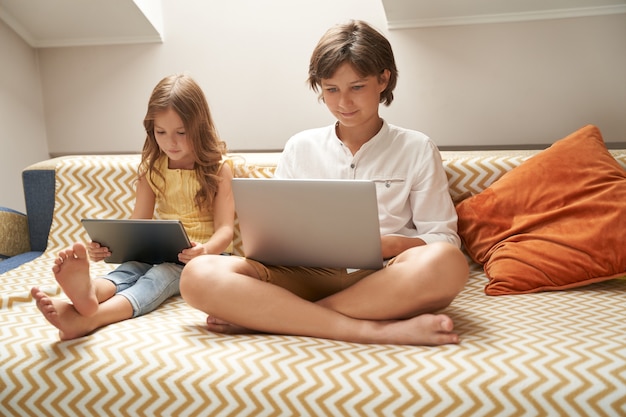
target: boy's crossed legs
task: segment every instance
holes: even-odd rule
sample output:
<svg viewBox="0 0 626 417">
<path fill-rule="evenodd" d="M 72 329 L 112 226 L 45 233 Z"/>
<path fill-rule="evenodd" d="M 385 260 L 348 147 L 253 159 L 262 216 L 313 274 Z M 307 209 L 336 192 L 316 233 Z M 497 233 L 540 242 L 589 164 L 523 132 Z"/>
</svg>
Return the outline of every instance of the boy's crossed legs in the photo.
<svg viewBox="0 0 626 417">
<path fill-rule="evenodd" d="M 207 323 L 209 330 L 226 333 L 246 332 L 250 329 L 268 333 L 301 335 L 363 343 L 381 343 L 423 345 L 438 345 L 459 342 L 459 336 L 453 332 L 454 323 L 448 315 L 430 313 L 447 306 L 462 289 L 467 279 L 468 267 L 463 254 L 453 245 L 440 243 L 409 249 L 399 256 L 396 263 L 363 279 L 344 290 L 316 302 L 308 301 L 277 285 L 270 284 L 257 278 L 258 272 L 245 260 L 235 257 L 201 256 L 188 263 L 181 278 L 181 292 L 184 299 L 192 306 L 208 314 Z"/>
</svg>

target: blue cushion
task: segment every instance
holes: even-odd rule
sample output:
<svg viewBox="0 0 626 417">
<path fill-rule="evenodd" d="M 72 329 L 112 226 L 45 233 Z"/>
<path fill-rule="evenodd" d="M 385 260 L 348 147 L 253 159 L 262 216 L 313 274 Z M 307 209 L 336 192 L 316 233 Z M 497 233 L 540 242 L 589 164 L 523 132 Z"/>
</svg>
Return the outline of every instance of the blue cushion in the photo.
<svg viewBox="0 0 626 417">
<path fill-rule="evenodd" d="M 29 228 L 31 250 L 36 251 L 44 251 L 47 246 L 48 237 L 53 215 L 55 199 L 55 172 L 53 168 L 49 170 L 25 170 L 22 174 Z"/>
<path fill-rule="evenodd" d="M 37 251 L 33 251 L 29 252 L 26 252 L 6 259 L 0 262 L 0 274 L 4 273 L 21 265 L 25 263 L 33 260 L 42 255 L 43 252 Z"/>
</svg>

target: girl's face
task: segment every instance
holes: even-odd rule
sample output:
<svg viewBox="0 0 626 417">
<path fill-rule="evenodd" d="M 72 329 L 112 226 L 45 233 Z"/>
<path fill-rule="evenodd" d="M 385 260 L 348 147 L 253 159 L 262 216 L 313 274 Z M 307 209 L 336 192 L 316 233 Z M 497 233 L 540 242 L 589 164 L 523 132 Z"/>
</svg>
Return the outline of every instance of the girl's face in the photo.
<svg viewBox="0 0 626 417">
<path fill-rule="evenodd" d="M 331 78 L 321 80 L 322 95 L 325 103 L 330 111 L 339 121 L 343 125 L 347 127 L 356 127 L 363 126 L 369 123 L 379 123 L 378 111 L 381 92 L 385 90 L 388 78 L 386 69 L 383 77 L 369 76 L 363 77 L 358 74 L 350 63 L 345 63 L 339 66 Z"/>
<path fill-rule="evenodd" d="M 162 152 L 166 154 L 169 160 L 169 168 L 176 169 L 194 169 L 195 159 L 192 146 L 187 137 L 183 121 L 173 109 L 169 108 L 156 114 L 154 121 L 154 135 L 158 145 Z"/>
</svg>

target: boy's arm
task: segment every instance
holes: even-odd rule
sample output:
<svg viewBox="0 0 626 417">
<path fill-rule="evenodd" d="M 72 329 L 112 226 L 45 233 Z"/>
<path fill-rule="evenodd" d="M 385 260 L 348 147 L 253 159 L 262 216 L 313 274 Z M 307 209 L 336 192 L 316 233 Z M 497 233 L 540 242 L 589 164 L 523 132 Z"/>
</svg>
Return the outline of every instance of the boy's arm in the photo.
<svg viewBox="0 0 626 417">
<path fill-rule="evenodd" d="M 418 246 L 426 245 L 426 242 L 420 238 L 414 237 L 410 237 L 399 235 L 387 235 L 381 237 L 381 243 L 383 259 L 389 259 L 398 255 L 408 249 Z"/>
</svg>

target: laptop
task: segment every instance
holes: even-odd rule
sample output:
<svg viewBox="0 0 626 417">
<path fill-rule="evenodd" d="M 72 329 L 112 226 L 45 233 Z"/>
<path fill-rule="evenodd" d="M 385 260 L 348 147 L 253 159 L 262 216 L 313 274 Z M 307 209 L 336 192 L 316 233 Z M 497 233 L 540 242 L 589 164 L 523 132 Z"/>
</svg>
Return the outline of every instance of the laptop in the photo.
<svg viewBox="0 0 626 417">
<path fill-rule="evenodd" d="M 245 256 L 268 265 L 339 268 L 360 269 L 380 269 L 383 265 L 375 182 L 364 180 L 234 178 L 232 186 Z"/>
<path fill-rule="evenodd" d="M 184 249 L 192 246 L 180 220 L 173 220 L 127 219 L 123 220 L 111 219 L 82 219 L 81 221 L 91 240 L 109 248 L 111 256 L 103 260 L 108 263 L 122 263 L 128 261 L 138 261 L 150 264 L 158 264 L 166 262 L 179 263 L 178 254 Z"/>
</svg>

